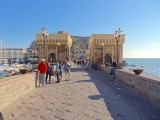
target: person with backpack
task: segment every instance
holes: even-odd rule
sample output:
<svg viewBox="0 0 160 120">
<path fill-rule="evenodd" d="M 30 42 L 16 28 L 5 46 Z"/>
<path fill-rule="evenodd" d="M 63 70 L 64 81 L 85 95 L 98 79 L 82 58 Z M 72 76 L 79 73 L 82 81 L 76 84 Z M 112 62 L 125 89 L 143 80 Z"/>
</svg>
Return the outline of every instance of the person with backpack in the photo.
<svg viewBox="0 0 160 120">
<path fill-rule="evenodd" d="M 66 60 L 65 59 L 64 68 L 65 73 L 66 81 L 69 80 L 70 80 L 70 70 L 71 64 Z"/>
<path fill-rule="evenodd" d="M 110 73 L 108 74 L 113 75 L 113 78 L 117 77 L 116 76 L 116 70 L 117 64 L 115 60 L 114 60 L 112 64 L 112 66 L 110 70 Z"/>
<path fill-rule="evenodd" d="M 61 82 L 60 81 L 60 76 L 59 78 L 60 74 L 60 65 L 56 59 L 56 71 L 57 79 L 57 83 Z"/>
<path fill-rule="evenodd" d="M 74 66 L 76 62 L 76 59 L 74 59 Z"/>
<path fill-rule="evenodd" d="M 78 67 L 80 63 L 80 60 L 78 60 L 77 63 Z"/>
<path fill-rule="evenodd" d="M 47 67 L 48 69 L 46 73 L 46 83 L 49 75 L 49 84 L 51 84 L 50 80 L 51 82 L 52 69 L 52 65 L 51 67 L 50 62 L 48 62 Z"/>
<path fill-rule="evenodd" d="M 64 64 L 65 63 L 61 62 L 60 67 L 60 74 L 62 80 L 62 73 L 64 68 Z"/>
<path fill-rule="evenodd" d="M 84 59 L 82 59 L 82 64 L 84 67 Z"/>
</svg>

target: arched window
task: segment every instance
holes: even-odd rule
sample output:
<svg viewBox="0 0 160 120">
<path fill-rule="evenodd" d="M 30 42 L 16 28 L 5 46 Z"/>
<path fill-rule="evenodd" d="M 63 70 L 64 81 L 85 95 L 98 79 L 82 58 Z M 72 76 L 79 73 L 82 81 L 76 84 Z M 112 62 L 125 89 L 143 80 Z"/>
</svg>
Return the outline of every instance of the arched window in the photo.
<svg viewBox="0 0 160 120">
<path fill-rule="evenodd" d="M 108 54 L 106 54 L 105 57 L 105 63 L 109 63 L 112 64 L 112 59 L 110 55 Z"/>
</svg>

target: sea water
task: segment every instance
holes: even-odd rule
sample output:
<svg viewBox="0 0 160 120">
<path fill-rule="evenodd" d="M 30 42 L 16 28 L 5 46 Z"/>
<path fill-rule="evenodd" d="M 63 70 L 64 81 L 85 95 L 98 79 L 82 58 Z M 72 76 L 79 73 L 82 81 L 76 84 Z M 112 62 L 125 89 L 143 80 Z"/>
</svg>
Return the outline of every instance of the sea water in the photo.
<svg viewBox="0 0 160 120">
<path fill-rule="evenodd" d="M 137 68 L 141 68 L 144 69 L 143 73 L 146 74 L 151 75 L 149 76 L 159 77 L 160 79 L 160 58 L 126 58 L 122 59 L 127 63 L 128 63 L 128 66 L 123 67 L 123 69 L 127 69 L 128 71 L 131 67 L 131 69 Z"/>
</svg>

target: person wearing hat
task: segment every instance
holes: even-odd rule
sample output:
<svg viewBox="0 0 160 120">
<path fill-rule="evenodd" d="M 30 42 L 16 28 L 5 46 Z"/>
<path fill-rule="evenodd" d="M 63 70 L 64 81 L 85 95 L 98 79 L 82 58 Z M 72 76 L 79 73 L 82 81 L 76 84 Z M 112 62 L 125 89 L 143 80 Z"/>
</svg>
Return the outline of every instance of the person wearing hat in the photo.
<svg viewBox="0 0 160 120">
<path fill-rule="evenodd" d="M 43 87 L 46 86 L 45 80 L 46 76 L 46 73 L 48 69 L 47 70 L 47 66 L 45 62 L 45 59 L 42 59 L 40 64 L 38 65 L 39 75 L 39 81 L 42 85 L 43 83 Z"/>
</svg>

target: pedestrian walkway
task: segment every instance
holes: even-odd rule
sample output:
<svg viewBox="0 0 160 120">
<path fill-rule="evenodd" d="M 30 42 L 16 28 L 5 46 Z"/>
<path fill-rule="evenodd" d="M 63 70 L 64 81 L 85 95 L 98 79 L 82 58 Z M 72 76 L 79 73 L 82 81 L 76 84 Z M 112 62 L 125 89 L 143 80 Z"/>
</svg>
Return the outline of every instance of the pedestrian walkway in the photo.
<svg viewBox="0 0 160 120">
<path fill-rule="evenodd" d="M 160 109 L 153 103 L 142 97 L 136 93 L 126 87 L 115 81 L 109 78 L 103 73 L 96 71 L 90 70 L 92 71 L 86 71 L 85 67 L 80 68 L 75 65 L 71 70 L 71 81 L 64 81 L 64 80 L 57 84 L 54 76 L 52 82 L 54 82 L 53 84 L 49 84 L 45 87 L 36 88 L 30 93 L 24 96 L 10 105 L 1 112 L 2 116 L 4 120 L 160 120 Z"/>
</svg>

